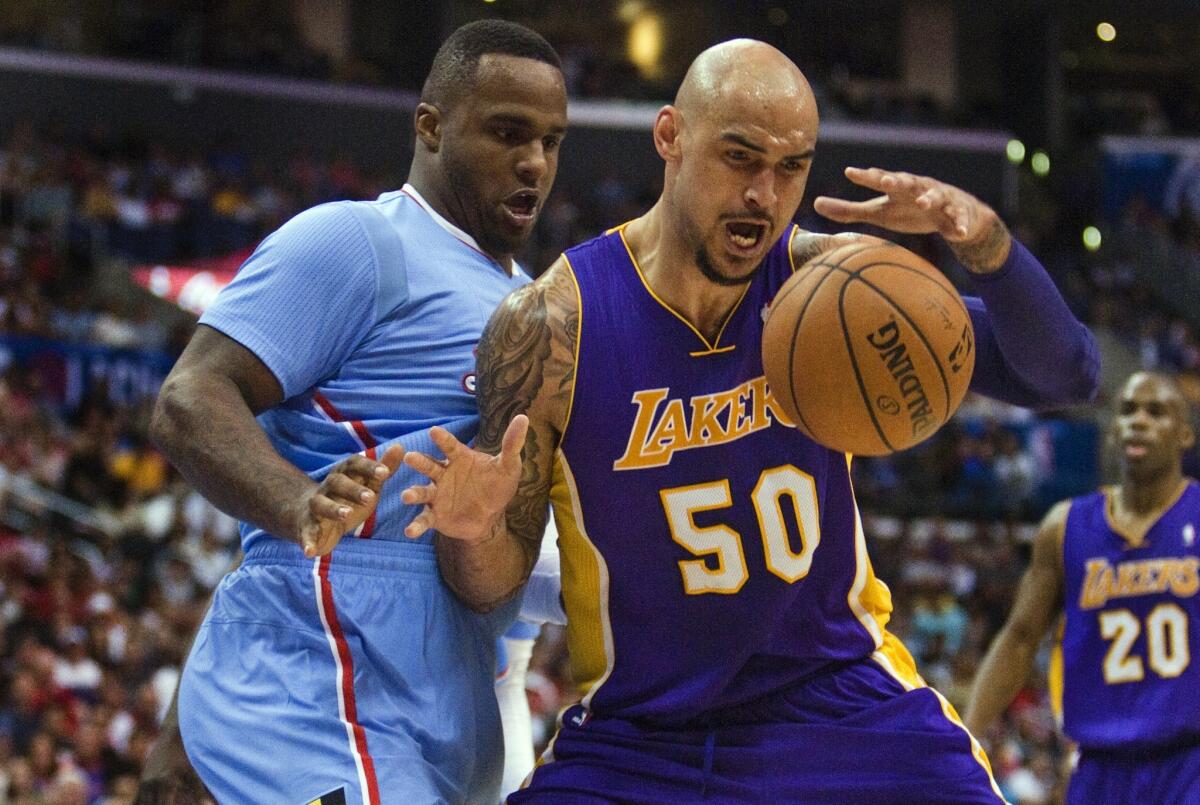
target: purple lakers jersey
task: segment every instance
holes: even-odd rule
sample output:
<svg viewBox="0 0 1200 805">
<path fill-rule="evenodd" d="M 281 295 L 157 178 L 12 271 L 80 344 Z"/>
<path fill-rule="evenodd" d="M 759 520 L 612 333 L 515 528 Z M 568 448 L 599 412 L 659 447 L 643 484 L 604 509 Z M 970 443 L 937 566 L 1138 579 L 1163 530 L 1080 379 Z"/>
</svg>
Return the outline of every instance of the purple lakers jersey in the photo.
<svg viewBox="0 0 1200 805">
<path fill-rule="evenodd" d="M 1072 501 L 1062 538 L 1065 575 L 1065 619 L 1061 643 L 1063 724 L 1065 732 L 1087 750 L 1128 749 L 1171 746 L 1200 740 L 1200 664 L 1192 656 L 1192 646 L 1200 646 L 1200 546 L 1196 542 L 1200 519 L 1200 486 L 1189 480 L 1182 493 L 1136 545 L 1114 527 L 1110 515 L 1112 491 L 1101 491 Z"/>
<path fill-rule="evenodd" d="M 794 269 L 790 256 L 793 227 L 773 248 L 713 342 L 653 293 L 619 229 L 566 252 L 578 288 L 580 313 L 575 384 L 569 416 L 556 460 L 552 498 L 559 532 L 571 662 L 584 705 L 594 712 L 666 724 L 681 723 L 765 696 L 833 665 L 866 657 L 882 647 L 891 662 L 912 669 L 907 652 L 883 630 L 891 608 L 889 593 L 870 568 L 850 479 L 848 456 L 816 445 L 787 421 L 765 381 L 760 349 L 766 307 Z"/>
</svg>

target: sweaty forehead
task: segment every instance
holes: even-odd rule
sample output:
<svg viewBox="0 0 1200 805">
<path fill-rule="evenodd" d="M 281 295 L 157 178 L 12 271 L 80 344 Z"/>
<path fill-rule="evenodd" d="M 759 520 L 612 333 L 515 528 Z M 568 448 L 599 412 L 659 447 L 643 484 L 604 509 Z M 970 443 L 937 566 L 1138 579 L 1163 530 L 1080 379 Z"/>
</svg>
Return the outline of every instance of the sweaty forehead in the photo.
<svg viewBox="0 0 1200 805">
<path fill-rule="evenodd" d="M 476 69 L 474 85 L 466 101 L 477 107 L 526 107 L 533 111 L 566 115 L 566 92 L 561 72 L 551 65 L 534 59 L 498 54 L 485 54 L 480 59 Z"/>
<path fill-rule="evenodd" d="M 731 130 L 755 138 L 765 138 L 777 141 L 782 147 L 811 148 L 815 141 L 818 127 L 818 115 L 813 97 L 807 87 L 787 80 L 764 78 L 743 74 L 729 77 L 714 87 L 697 111 L 705 122 L 716 130 L 718 137 Z"/>
</svg>

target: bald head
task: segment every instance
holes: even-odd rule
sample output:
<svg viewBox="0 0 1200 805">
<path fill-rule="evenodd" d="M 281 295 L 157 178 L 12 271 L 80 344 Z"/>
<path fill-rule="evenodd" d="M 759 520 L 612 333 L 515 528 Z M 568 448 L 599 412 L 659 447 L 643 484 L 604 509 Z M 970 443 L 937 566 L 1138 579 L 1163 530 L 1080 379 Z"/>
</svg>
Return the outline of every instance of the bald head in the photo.
<svg viewBox="0 0 1200 805">
<path fill-rule="evenodd" d="M 814 124 L 816 119 L 816 105 L 810 85 L 798 67 L 784 54 L 769 44 L 751 39 L 737 39 L 721 43 L 705 50 L 693 61 L 677 93 L 674 105 L 686 115 L 697 114 L 708 116 L 733 105 L 770 106 L 785 104 L 811 112 Z"/>
<path fill-rule="evenodd" d="M 656 149 L 666 162 L 660 212 L 671 221 L 673 235 L 680 241 L 673 251 L 691 253 L 703 277 L 718 285 L 741 285 L 750 281 L 770 248 L 786 230 L 801 202 L 815 149 L 819 120 L 813 91 L 797 66 L 780 51 L 762 42 L 742 39 L 722 43 L 702 52 L 691 65 L 673 103 L 659 111 L 654 130 Z"/>
</svg>

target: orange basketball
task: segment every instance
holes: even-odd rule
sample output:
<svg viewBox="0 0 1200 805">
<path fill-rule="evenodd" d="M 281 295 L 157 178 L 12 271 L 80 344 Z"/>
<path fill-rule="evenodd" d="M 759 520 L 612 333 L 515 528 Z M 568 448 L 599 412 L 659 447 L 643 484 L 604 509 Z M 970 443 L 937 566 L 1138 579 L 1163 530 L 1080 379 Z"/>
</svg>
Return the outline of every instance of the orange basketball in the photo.
<svg viewBox="0 0 1200 805">
<path fill-rule="evenodd" d="M 907 448 L 929 437 L 955 412 L 965 395 L 974 367 L 974 333 L 967 309 L 951 283 L 927 261 L 904 248 L 888 243 L 842 245 L 810 259 L 784 284 L 772 302 L 763 333 L 762 348 L 765 373 L 774 398 L 800 430 L 823 446 L 856 455 L 882 455 Z"/>
</svg>

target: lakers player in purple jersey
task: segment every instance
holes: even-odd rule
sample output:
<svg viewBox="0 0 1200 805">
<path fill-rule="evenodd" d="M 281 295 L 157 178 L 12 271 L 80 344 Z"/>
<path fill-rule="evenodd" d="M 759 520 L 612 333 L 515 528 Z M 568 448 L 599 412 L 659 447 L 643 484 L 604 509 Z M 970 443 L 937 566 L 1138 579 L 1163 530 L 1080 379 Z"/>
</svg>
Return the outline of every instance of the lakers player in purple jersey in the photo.
<svg viewBox="0 0 1200 805">
<path fill-rule="evenodd" d="M 1171 377 L 1141 371 L 1128 378 L 1120 394 L 1112 435 L 1120 456 L 1120 484 L 1086 496 L 1061 502 L 1048 513 L 1036 537 L 1031 564 L 1022 580 L 1012 612 L 981 665 L 967 712 L 967 722 L 981 733 L 1004 711 L 1027 679 L 1040 643 L 1055 621 L 1061 622 L 1060 644 L 1051 667 L 1051 689 L 1066 734 L 1077 743 L 1081 753 L 1067 791 L 1067 803 L 1200 803 L 1200 663 L 1195 661 L 1200 644 L 1200 550 L 1196 540 L 1200 521 L 1200 485 L 1182 475 L 1182 455 L 1196 444 L 1188 407 Z"/>
<path fill-rule="evenodd" d="M 858 236 L 817 236 L 792 226 L 817 146 L 818 111 L 806 79 L 786 56 L 764 43 L 738 40 L 706 50 L 692 65 L 673 103 L 659 112 L 652 136 L 666 164 L 663 194 L 641 218 L 568 251 L 537 282 L 509 296 L 487 327 L 479 352 L 481 430 L 476 453 L 442 430 L 434 434 L 446 463 L 410 452 L 405 460 L 432 480 L 404 492 L 406 502 L 426 504 L 407 533 L 434 527 L 442 576 L 473 608 L 496 608 L 520 587 L 536 557 L 548 499 L 558 527 L 571 663 L 581 702 L 565 711 L 556 737 L 515 802 L 996 802 L 1001 799 L 982 751 L 941 696 L 924 685 L 903 645 L 885 630 L 891 607 L 888 590 L 872 573 L 850 481 L 849 457 L 813 443 L 786 422 L 765 382 L 760 351 L 764 307 L 805 258 Z M 1088 399 L 1096 384 L 1095 346 L 1031 254 L 1015 243 L 993 210 L 958 188 L 910 174 L 851 169 L 849 178 L 882 194 L 864 203 L 818 198 L 817 210 L 839 222 L 865 221 L 903 232 L 940 232 L 976 279 L 981 299 L 968 299 L 977 339 L 975 389 L 1030 406 Z M 472 484 L 479 472 L 499 472 L 506 460 L 494 457 L 510 422 L 529 426 L 515 498 Z"/>
</svg>

